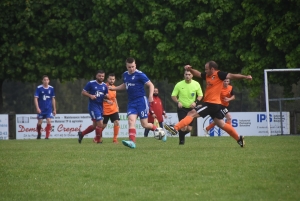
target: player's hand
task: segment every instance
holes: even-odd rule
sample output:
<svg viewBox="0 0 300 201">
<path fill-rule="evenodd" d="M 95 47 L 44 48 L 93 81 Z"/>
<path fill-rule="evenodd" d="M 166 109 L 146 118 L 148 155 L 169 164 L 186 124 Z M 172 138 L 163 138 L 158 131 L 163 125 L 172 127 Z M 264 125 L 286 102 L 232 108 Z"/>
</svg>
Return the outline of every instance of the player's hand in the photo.
<svg viewBox="0 0 300 201">
<path fill-rule="evenodd" d="M 115 91 L 115 87 L 109 86 L 108 85 L 108 89 L 112 91 Z"/>
<path fill-rule="evenodd" d="M 93 101 L 94 100 L 96 99 L 96 95 L 90 95 L 90 97 Z"/>
<path fill-rule="evenodd" d="M 40 108 L 38 108 L 36 109 L 38 114 L 42 113 L 41 112 Z"/>
<path fill-rule="evenodd" d="M 227 97 L 226 97 L 223 99 L 225 102 L 229 102 L 231 100 Z"/>
<path fill-rule="evenodd" d="M 192 66 L 188 65 L 186 65 L 184 66 L 185 70 L 191 70 L 192 68 Z"/>
<path fill-rule="evenodd" d="M 52 113 L 54 117 L 56 114 L 56 110 L 55 111 L 54 109 Z"/>
<path fill-rule="evenodd" d="M 248 80 L 252 80 L 252 76 L 251 75 L 247 75 L 246 78 Z"/>
<path fill-rule="evenodd" d="M 178 108 L 182 108 L 182 105 L 179 101 L 178 104 Z"/>
<path fill-rule="evenodd" d="M 167 119 L 167 115 L 165 113 L 164 118 Z"/>
<path fill-rule="evenodd" d="M 196 107 L 196 103 L 194 101 L 190 106 L 190 108 L 195 108 Z"/>
</svg>

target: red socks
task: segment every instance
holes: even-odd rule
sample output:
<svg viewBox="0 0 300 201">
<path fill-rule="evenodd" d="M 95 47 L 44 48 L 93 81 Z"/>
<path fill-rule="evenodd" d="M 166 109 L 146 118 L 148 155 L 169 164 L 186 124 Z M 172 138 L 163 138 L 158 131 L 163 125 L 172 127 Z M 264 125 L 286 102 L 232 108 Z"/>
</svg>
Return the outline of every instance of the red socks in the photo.
<svg viewBox="0 0 300 201">
<path fill-rule="evenodd" d="M 94 126 L 92 125 L 91 125 L 83 131 L 82 130 L 82 134 L 83 136 L 95 130 Z"/>
<path fill-rule="evenodd" d="M 136 129 L 135 128 L 131 128 L 130 130 L 129 128 L 129 139 L 134 142 L 135 142 L 136 134 Z"/>
<path fill-rule="evenodd" d="M 46 138 L 45 136 L 46 139 L 49 138 L 51 129 L 51 124 L 47 124 L 46 129 Z"/>
</svg>

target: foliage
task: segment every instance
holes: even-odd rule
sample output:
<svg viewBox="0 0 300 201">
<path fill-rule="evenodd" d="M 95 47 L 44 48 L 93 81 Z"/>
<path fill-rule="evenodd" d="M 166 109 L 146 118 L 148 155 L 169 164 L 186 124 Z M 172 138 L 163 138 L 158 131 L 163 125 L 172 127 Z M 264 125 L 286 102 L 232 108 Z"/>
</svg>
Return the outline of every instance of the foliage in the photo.
<svg viewBox="0 0 300 201">
<path fill-rule="evenodd" d="M 237 73 L 252 74 L 254 81 L 241 83 L 251 88 L 251 95 L 258 95 L 263 82 L 263 70 L 267 68 L 300 68 L 300 38 L 299 29 L 300 14 L 298 10 L 300 2 L 295 0 L 284 1 L 280 0 L 255 1 L 249 0 L 221 1 L 193 0 L 165 0 L 161 1 L 125 0 L 108 1 L 92 0 L 81 1 L 39 0 L 26 1 L 12 0 L 3 0 L 0 4 L 0 16 L 2 20 L 0 24 L 0 84 L 5 80 L 15 80 L 33 82 L 39 81 L 43 74 L 48 74 L 51 79 L 58 79 L 62 82 L 84 78 L 89 80 L 97 69 L 104 69 L 108 72 L 114 72 L 120 77 L 121 73 L 126 70 L 124 63 L 125 58 L 131 56 L 136 58 L 139 69 L 147 73 L 148 77 L 160 80 L 167 79 L 171 84 L 180 80 L 183 65 L 190 64 L 196 68 L 203 70 L 206 61 L 215 60 L 223 71 Z M 284 87 L 286 95 L 291 92 L 291 84 L 296 83 L 300 78 L 299 73 L 286 74 L 278 73 L 269 77 L 270 83 L 278 83 Z"/>
</svg>

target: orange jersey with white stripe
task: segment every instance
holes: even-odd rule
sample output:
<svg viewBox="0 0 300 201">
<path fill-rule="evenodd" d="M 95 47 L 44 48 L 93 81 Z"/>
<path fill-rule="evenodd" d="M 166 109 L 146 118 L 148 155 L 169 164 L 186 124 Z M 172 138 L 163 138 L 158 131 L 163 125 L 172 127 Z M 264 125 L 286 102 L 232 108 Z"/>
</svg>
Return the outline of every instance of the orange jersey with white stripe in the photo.
<svg viewBox="0 0 300 201">
<path fill-rule="evenodd" d="M 116 99 L 116 91 L 114 91 L 108 90 L 108 95 L 109 99 L 108 100 L 113 102 L 113 104 L 110 104 L 105 101 L 103 103 L 103 115 L 108 115 L 113 114 L 117 112 L 118 112 L 118 107 Z M 115 87 L 113 84 L 112 87 Z M 108 84 L 105 85 L 109 86 Z"/>
<path fill-rule="evenodd" d="M 233 86 L 229 85 L 226 87 L 223 86 L 221 92 L 220 99 L 221 97 L 221 104 L 227 107 L 229 106 L 229 102 L 224 101 L 225 96 L 226 97 L 229 98 L 233 95 L 232 91 L 232 87 Z"/>
<path fill-rule="evenodd" d="M 212 75 L 208 76 L 206 73 L 201 73 L 201 77 L 205 78 L 206 80 L 206 85 L 205 96 L 203 101 L 205 102 L 217 104 L 221 104 L 220 96 L 223 85 L 223 80 L 225 80 L 227 75 L 227 73 L 219 71 L 215 71 Z"/>
</svg>

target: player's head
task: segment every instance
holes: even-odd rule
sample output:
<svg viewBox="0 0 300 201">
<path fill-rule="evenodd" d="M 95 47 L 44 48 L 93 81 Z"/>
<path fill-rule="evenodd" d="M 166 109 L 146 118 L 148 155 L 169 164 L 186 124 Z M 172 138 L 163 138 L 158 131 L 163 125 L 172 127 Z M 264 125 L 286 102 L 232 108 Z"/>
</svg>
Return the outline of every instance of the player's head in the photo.
<svg viewBox="0 0 300 201">
<path fill-rule="evenodd" d="M 187 83 L 191 82 L 192 78 L 193 78 L 193 74 L 190 72 L 192 71 L 186 70 L 184 72 L 184 78 Z"/>
<path fill-rule="evenodd" d="M 129 73 L 130 74 L 134 73 L 136 69 L 136 66 L 135 59 L 130 57 L 126 59 L 126 67 Z"/>
<path fill-rule="evenodd" d="M 154 88 L 153 96 L 158 96 L 159 92 L 158 88 Z"/>
<path fill-rule="evenodd" d="M 96 73 L 96 79 L 98 83 L 102 83 L 104 81 L 105 77 L 105 72 L 102 70 L 98 70 Z"/>
<path fill-rule="evenodd" d="M 229 80 L 228 78 L 223 81 L 223 86 L 226 87 L 230 84 L 230 78 Z"/>
<path fill-rule="evenodd" d="M 205 66 L 205 70 L 206 74 L 210 76 L 211 75 L 212 75 L 215 70 L 218 70 L 218 64 L 214 61 L 210 61 L 206 63 Z"/>
<path fill-rule="evenodd" d="M 110 73 L 108 76 L 107 81 L 109 85 L 113 85 L 115 82 L 115 74 L 114 73 Z"/>
<path fill-rule="evenodd" d="M 42 80 L 42 82 L 44 86 L 48 86 L 48 85 L 50 81 L 48 76 L 47 75 L 43 75 Z"/>
</svg>

